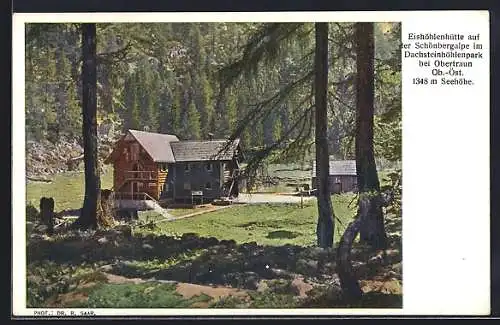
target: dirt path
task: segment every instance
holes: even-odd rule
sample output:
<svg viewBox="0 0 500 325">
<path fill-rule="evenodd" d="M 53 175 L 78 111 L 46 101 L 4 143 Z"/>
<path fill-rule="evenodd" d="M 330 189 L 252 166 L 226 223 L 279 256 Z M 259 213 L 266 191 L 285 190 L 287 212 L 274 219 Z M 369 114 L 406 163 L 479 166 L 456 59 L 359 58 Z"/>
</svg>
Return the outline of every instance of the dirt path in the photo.
<svg viewBox="0 0 500 325">
<path fill-rule="evenodd" d="M 211 286 L 201 285 L 189 283 L 185 283 L 179 282 L 176 288 L 176 292 L 180 294 L 187 299 L 204 294 L 213 298 L 217 299 L 228 296 L 233 296 L 243 298 L 249 298 L 248 293 L 244 290 L 239 289 L 235 288 L 218 286 Z"/>
<path fill-rule="evenodd" d="M 245 290 L 235 288 L 219 286 L 208 286 L 189 283 L 177 282 L 175 291 L 185 299 L 190 299 L 196 296 L 206 295 L 212 298 L 208 301 L 196 302 L 191 307 L 200 308 L 208 308 L 211 303 L 223 297 L 233 296 L 245 300 L 250 298 L 248 294 Z M 47 307 L 60 307 L 69 306 L 76 303 L 83 303 L 89 299 L 89 291 L 85 291 L 80 289 L 95 287 L 99 282 L 88 282 L 81 284 L 76 288 L 80 290 L 75 290 L 55 296 L 47 301 Z M 107 279 L 107 283 L 114 284 L 122 284 L 127 283 L 138 284 L 146 282 L 146 280 L 139 278 L 129 278 L 109 273 L 103 272 Z"/>
<path fill-rule="evenodd" d="M 255 204 L 268 203 L 301 203 L 301 197 L 288 194 L 289 195 L 283 194 L 272 194 L 274 193 L 265 194 L 261 193 L 251 194 L 240 193 L 237 199 L 234 200 L 235 203 Z M 304 202 L 314 199 L 314 196 L 304 196 L 303 199 Z"/>
<path fill-rule="evenodd" d="M 165 219 L 165 221 L 173 221 L 181 219 L 188 218 L 196 216 L 207 213 L 212 212 L 226 208 L 234 207 L 232 206 L 234 205 L 220 206 L 209 205 L 208 208 L 209 209 L 204 209 L 204 210 L 191 213 L 184 215 L 178 216 L 174 216 L 168 219 Z"/>
</svg>

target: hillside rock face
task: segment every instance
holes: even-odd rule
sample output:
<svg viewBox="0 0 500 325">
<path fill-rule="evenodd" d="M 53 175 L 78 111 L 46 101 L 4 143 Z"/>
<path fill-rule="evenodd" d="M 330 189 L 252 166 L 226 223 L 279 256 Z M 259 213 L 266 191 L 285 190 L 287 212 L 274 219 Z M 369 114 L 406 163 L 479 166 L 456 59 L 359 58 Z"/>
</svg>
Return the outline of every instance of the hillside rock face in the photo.
<svg viewBox="0 0 500 325">
<path fill-rule="evenodd" d="M 26 173 L 27 177 L 44 177 L 63 172 L 83 170 L 83 147 L 76 139 L 71 140 L 62 140 L 57 143 L 53 143 L 47 140 L 38 142 L 36 141 L 26 141 Z M 99 156 L 101 163 L 111 152 L 114 144 L 118 139 L 121 134 L 111 134 L 100 134 L 98 138 Z"/>
</svg>

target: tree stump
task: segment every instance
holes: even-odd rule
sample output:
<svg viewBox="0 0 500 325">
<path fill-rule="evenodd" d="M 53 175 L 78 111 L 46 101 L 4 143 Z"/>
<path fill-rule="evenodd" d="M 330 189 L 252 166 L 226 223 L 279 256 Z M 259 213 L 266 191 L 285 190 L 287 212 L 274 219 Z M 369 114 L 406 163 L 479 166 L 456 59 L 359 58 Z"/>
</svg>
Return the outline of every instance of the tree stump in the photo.
<svg viewBox="0 0 500 325">
<path fill-rule="evenodd" d="M 113 226 L 115 217 L 114 199 L 114 195 L 113 191 L 108 189 L 103 189 L 105 190 L 101 190 L 100 201 L 100 208 L 97 214 L 98 221 L 97 224 L 102 227 L 109 227 Z"/>
<path fill-rule="evenodd" d="M 54 209 L 55 203 L 53 198 L 42 197 L 40 200 L 40 219 L 42 223 L 48 227 L 48 231 L 47 229 L 48 234 L 52 234 L 53 233 L 54 225 Z"/>
</svg>

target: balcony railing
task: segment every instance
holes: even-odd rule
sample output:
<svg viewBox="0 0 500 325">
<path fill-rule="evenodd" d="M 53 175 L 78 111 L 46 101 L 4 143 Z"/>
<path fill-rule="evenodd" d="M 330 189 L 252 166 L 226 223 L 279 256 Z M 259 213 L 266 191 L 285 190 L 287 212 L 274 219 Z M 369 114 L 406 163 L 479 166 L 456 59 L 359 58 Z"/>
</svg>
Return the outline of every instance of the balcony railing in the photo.
<svg viewBox="0 0 500 325">
<path fill-rule="evenodd" d="M 154 171 L 125 171 L 125 176 L 127 180 L 155 180 L 157 179 Z"/>
<path fill-rule="evenodd" d="M 115 197 L 114 195 L 115 200 L 150 200 L 155 201 L 157 200 L 147 193 L 143 192 L 125 193 L 121 192 L 119 193 L 115 193 Z"/>
</svg>

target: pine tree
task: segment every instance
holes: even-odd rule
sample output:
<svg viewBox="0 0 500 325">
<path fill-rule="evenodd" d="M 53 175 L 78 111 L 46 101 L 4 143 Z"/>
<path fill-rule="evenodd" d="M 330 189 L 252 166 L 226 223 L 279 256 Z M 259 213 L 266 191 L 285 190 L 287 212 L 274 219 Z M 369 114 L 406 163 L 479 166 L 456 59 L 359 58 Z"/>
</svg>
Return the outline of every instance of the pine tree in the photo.
<svg viewBox="0 0 500 325">
<path fill-rule="evenodd" d="M 171 117 L 172 133 L 175 134 L 181 134 L 182 132 L 182 112 L 183 110 L 182 91 L 180 87 L 175 87 L 173 94 L 173 100 L 171 113 Z"/>
<path fill-rule="evenodd" d="M 237 123 L 237 98 L 235 92 L 236 91 L 230 91 L 226 99 L 225 112 L 225 116 L 224 116 L 226 120 L 227 129 L 231 134 L 235 131 Z"/>
<path fill-rule="evenodd" d="M 190 100 L 187 109 L 187 116 L 186 133 L 189 139 L 193 140 L 197 140 L 200 139 L 200 116 L 198 110 L 197 110 L 193 100 Z"/>
<path fill-rule="evenodd" d="M 207 77 L 204 72 L 201 72 L 200 86 L 199 88 L 201 100 L 201 105 L 197 108 L 201 113 L 202 129 L 202 133 L 204 137 L 210 132 L 213 132 L 214 122 L 214 114 L 213 91 L 209 81 Z"/>
<path fill-rule="evenodd" d="M 382 249 L 386 247 L 386 235 L 384 227 L 384 221 L 380 198 L 380 186 L 375 161 L 373 144 L 374 84 L 374 23 L 356 23 L 356 49 L 357 53 L 356 96 L 357 105 L 356 128 L 356 165 L 358 177 L 358 187 L 360 192 L 359 207 L 360 218 L 362 221 L 360 231 L 360 240 L 368 244 L 375 249 Z"/>
</svg>

